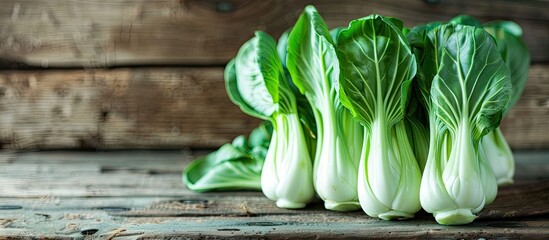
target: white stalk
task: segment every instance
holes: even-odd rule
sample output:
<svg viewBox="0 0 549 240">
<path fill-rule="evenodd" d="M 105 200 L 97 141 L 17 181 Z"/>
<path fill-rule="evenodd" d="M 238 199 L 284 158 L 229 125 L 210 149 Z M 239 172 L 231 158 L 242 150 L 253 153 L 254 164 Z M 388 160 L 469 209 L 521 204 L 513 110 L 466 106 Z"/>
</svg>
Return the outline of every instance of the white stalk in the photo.
<svg viewBox="0 0 549 240">
<path fill-rule="evenodd" d="M 481 164 L 471 136 L 471 130 L 467 120 L 463 119 L 458 125 L 452 141 L 442 141 L 443 138 L 439 138 L 442 143 L 450 143 L 452 147 L 448 156 L 443 150 L 437 151 L 431 151 L 422 180 L 420 196 L 422 207 L 428 212 L 433 213 L 438 223 L 446 225 L 457 225 L 470 223 L 476 218 L 476 214 L 485 206 L 487 198 L 485 189 L 491 192 L 492 187 L 483 185 L 483 178 L 482 174 L 486 174 L 485 170 L 481 170 Z M 436 142 L 430 147 L 434 147 L 445 150 L 447 146 L 436 146 Z"/>
<path fill-rule="evenodd" d="M 371 126 L 370 138 L 364 140 L 365 143 L 359 169 L 358 183 L 359 195 L 359 200 L 362 208 L 369 216 L 378 217 L 385 220 L 402 219 L 412 218 L 416 212 L 420 210 L 419 195 L 418 197 L 421 175 L 419 168 L 413 154 L 407 138 L 405 129 L 402 125 L 397 129 L 390 131 L 384 117 L 378 117 Z"/>
<path fill-rule="evenodd" d="M 274 201 L 278 200 L 276 192 L 276 188 L 279 183 L 279 179 L 278 175 L 277 170 L 278 159 L 281 158 L 280 153 L 285 151 L 281 148 L 286 147 L 284 133 L 285 124 L 282 115 L 278 115 L 272 123 L 273 125 L 273 131 L 272 136 L 268 150 L 265 159 L 261 174 L 261 185 L 262 191 L 267 198 Z"/>
<path fill-rule="evenodd" d="M 262 188 L 265 195 L 270 199 L 276 201 L 276 205 L 281 208 L 302 208 L 313 199 L 315 194 L 312 182 L 312 162 L 307 149 L 305 137 L 297 114 L 281 114 L 275 117 L 277 131 L 277 135 L 275 153 L 271 155 L 270 148 L 266 159 L 262 174 Z"/>
<path fill-rule="evenodd" d="M 358 199 L 357 188 L 358 166 L 360 158 L 360 154 L 359 149 L 352 149 L 357 143 L 348 141 L 346 137 L 351 134 L 358 135 L 363 132 L 361 126 L 352 120 L 352 116 L 348 116 L 347 120 L 343 114 L 351 114 L 344 110 L 338 120 L 334 113 L 332 108 L 322 112 L 322 140 L 318 146 L 319 150 L 316 160 L 316 169 L 314 182 L 316 191 L 320 198 L 324 201 L 326 209 L 337 211 L 350 211 L 359 209 L 360 205 Z M 345 127 L 349 127 L 347 134 L 343 131 Z M 349 119 L 354 125 L 349 126 Z"/>
<path fill-rule="evenodd" d="M 482 138 L 482 143 L 486 157 L 490 165 L 497 180 L 497 185 L 505 185 L 512 184 L 515 170 L 515 163 L 513 155 L 511 150 L 500 128 L 499 127 L 494 130 L 490 132 Z"/>
</svg>

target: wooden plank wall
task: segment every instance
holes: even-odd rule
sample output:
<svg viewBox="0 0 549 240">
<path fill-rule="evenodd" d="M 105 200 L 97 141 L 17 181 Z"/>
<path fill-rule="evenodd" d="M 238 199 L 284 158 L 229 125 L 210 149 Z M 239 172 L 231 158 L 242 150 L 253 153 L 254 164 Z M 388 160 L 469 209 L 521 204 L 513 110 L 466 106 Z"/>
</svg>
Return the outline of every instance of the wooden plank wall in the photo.
<svg viewBox="0 0 549 240">
<path fill-rule="evenodd" d="M 447 20 L 456 15 L 466 13 L 485 21 L 500 19 L 514 20 L 524 28 L 525 39 L 532 53 L 532 65 L 529 81 L 522 99 L 501 125 L 513 149 L 549 148 L 549 40 L 549 2 L 540 0 L 509 1 L 505 0 L 478 1 L 474 0 L 387 0 L 367 1 L 345 0 L 337 1 L 245 0 L 168 0 L 160 1 L 130 0 L 103 1 L 5 0 L 0 5 L 0 147 L 6 149 L 96 148 L 102 149 L 149 148 L 216 147 L 240 134 L 245 134 L 259 122 L 241 113 L 228 99 L 223 85 L 223 66 L 258 28 L 277 37 L 293 24 L 304 6 L 314 3 L 330 27 L 346 26 L 350 20 L 373 13 L 401 18 L 407 26 L 434 20 Z"/>
</svg>

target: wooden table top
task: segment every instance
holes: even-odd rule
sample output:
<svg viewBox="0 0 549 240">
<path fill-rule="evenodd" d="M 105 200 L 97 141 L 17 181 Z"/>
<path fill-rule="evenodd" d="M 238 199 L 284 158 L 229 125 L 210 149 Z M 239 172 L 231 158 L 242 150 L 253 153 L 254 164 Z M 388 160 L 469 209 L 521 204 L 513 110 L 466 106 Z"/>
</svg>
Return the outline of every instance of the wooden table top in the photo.
<svg viewBox="0 0 549 240">
<path fill-rule="evenodd" d="M 177 151 L 143 151 L 75 152 L 59 151 L 16 153 L 0 151 L 0 239 L 23 238 L 76 239 L 82 238 L 107 239 L 151 239 L 194 238 L 273 238 L 277 239 L 342 238 L 486 238 L 531 238 L 548 239 L 549 233 L 549 151 L 516 152 L 516 184 L 500 188 L 495 202 L 485 207 L 475 222 L 465 226 L 443 226 L 436 223 L 430 214 L 420 211 L 415 219 L 403 221 L 384 221 L 372 218 L 361 212 L 341 213 L 324 210 L 320 202 L 310 204 L 306 209 L 300 210 L 279 209 L 259 192 L 236 192 L 194 193 L 185 188 L 181 180 L 181 170 L 192 158 L 208 152 L 187 150 Z"/>
</svg>

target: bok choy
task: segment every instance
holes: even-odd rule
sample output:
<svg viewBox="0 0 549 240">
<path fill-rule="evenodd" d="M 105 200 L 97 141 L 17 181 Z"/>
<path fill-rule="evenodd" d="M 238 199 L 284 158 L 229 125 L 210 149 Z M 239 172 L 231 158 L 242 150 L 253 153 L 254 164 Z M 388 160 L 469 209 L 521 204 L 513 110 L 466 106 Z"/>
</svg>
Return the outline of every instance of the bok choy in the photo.
<svg viewBox="0 0 549 240">
<path fill-rule="evenodd" d="M 421 173 L 408 138 L 408 133 L 404 119 L 407 102 L 409 98 L 409 88 L 412 79 L 416 73 L 416 62 L 409 44 L 402 32 L 402 24 L 398 19 L 387 18 L 377 15 L 372 15 L 351 22 L 348 28 L 341 31 L 338 36 L 337 43 L 337 54 L 340 64 L 341 102 L 351 111 L 353 115 L 364 127 L 364 138 L 358 173 L 358 195 L 362 209 L 370 216 L 389 220 L 411 218 L 420 209 L 419 192 Z"/>
<path fill-rule="evenodd" d="M 498 51 L 496 43 L 490 35 L 481 28 L 450 23 L 442 25 L 412 29 L 413 35 L 412 41 L 420 60 L 420 73 L 418 79 L 424 105 L 428 111 L 430 128 L 430 143 L 429 154 L 423 175 L 420 193 L 421 205 L 428 212 L 433 213 L 438 223 L 449 225 L 464 224 L 473 221 L 479 211 L 487 204 L 493 201 L 498 191 L 494 175 L 486 160 L 480 141 L 482 137 L 499 125 L 504 109 L 508 102 L 511 88 L 509 72 Z"/>
<path fill-rule="evenodd" d="M 316 195 L 323 200 L 326 210 L 349 211 L 361 208 L 367 215 L 387 220 L 411 218 L 422 208 L 433 215 L 438 223 L 448 225 L 467 224 L 474 220 L 478 212 L 495 199 L 499 184 L 512 182 L 514 163 L 512 153 L 499 128 L 500 121 L 520 98 L 527 78 L 530 56 L 522 38 L 522 28 L 506 20 L 483 24 L 471 16 L 460 15 L 447 22 L 433 22 L 407 29 L 399 19 L 372 15 L 351 21 L 347 27 L 330 30 L 314 6 L 307 6 L 291 29 L 282 34 L 277 44 L 271 36 L 260 31 L 240 48 L 235 58 L 228 63 L 225 72 L 225 85 L 230 98 L 244 113 L 268 121 L 272 127 L 272 135 L 263 126 L 253 131 L 247 141 L 242 135 L 217 151 L 188 165 L 184 172 L 184 181 L 191 190 L 199 191 L 261 188 L 265 196 L 283 208 L 304 208 Z"/>
<path fill-rule="evenodd" d="M 517 24 L 510 21 L 495 21 L 483 24 L 473 17 L 466 15 L 461 15 L 450 20 L 450 22 L 472 26 L 481 27 L 493 36 L 497 43 L 499 52 L 510 71 L 511 83 L 512 88 L 510 100 L 504 111 L 503 117 L 505 117 L 509 111 L 516 103 L 522 94 L 526 83 L 528 71 L 530 64 L 530 55 L 525 43 L 522 39 L 522 28 Z M 509 184 L 513 182 L 514 170 L 514 158 L 511 150 L 499 127 L 490 132 L 483 138 L 482 143 L 486 156 L 495 175 L 499 185 Z"/>
<path fill-rule="evenodd" d="M 357 192 L 357 185 L 358 163 L 360 156 L 362 133 L 362 127 L 352 117 L 350 112 L 344 108 L 339 99 L 339 87 L 338 82 L 339 68 L 333 40 L 324 21 L 313 6 L 308 6 L 300 16 L 288 37 L 287 56 L 287 65 L 294 84 L 305 95 L 313 109 L 317 130 L 317 144 L 314 165 L 314 171 L 313 176 L 315 189 L 320 198 L 324 201 L 326 209 L 338 211 L 348 211 L 360 208 Z"/>
<path fill-rule="evenodd" d="M 273 133 L 261 175 L 261 188 L 266 197 L 275 201 L 278 207 L 285 208 L 302 208 L 313 199 L 314 195 L 312 180 L 312 162 L 297 108 L 295 95 L 292 91 L 278 55 L 276 41 L 266 33 L 258 31 L 253 38 L 243 45 L 234 60 L 228 64 L 226 72 L 226 86 L 231 100 L 240 107 L 242 111 L 248 114 L 271 122 L 273 129 Z"/>
</svg>

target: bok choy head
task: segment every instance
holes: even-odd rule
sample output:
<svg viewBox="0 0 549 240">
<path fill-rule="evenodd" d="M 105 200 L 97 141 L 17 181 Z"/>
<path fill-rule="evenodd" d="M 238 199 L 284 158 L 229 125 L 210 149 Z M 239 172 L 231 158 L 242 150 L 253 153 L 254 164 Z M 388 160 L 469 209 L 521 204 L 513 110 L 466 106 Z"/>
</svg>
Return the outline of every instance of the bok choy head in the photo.
<svg viewBox="0 0 549 240">
<path fill-rule="evenodd" d="M 314 190 L 312 184 L 312 163 L 303 129 L 301 124 L 295 96 L 290 86 L 277 51 L 277 45 L 273 38 L 266 33 L 258 31 L 255 36 L 243 45 L 236 56 L 233 64 L 228 64 L 226 73 L 235 73 L 226 78 L 226 88 L 232 101 L 240 107 L 242 111 L 250 115 L 270 121 L 273 126 L 273 133 L 261 175 L 261 187 L 264 194 L 272 200 L 276 201 L 277 206 L 284 208 L 303 208 L 314 196 Z M 234 71 L 229 69 L 234 67 Z"/>
<path fill-rule="evenodd" d="M 505 116 L 516 103 L 522 94 L 526 83 L 528 70 L 530 65 L 530 55 L 525 43 L 522 39 L 522 30 L 518 24 L 510 21 L 495 21 L 483 24 L 471 16 L 461 15 L 449 21 L 452 22 L 472 26 L 481 27 L 492 35 L 496 41 L 500 53 L 511 74 L 511 85 L 512 87 L 510 100 L 504 111 L 503 116 Z M 512 152 L 499 127 L 488 133 L 483 139 L 482 143 L 486 157 L 496 177 L 498 184 L 502 185 L 512 183 L 514 174 L 514 160 Z"/>
<path fill-rule="evenodd" d="M 357 192 L 357 178 L 362 136 L 362 128 L 352 117 L 349 111 L 343 107 L 339 99 L 339 87 L 338 83 L 339 71 L 339 66 L 332 37 L 325 22 L 313 6 L 307 6 L 297 21 L 288 38 L 287 55 L 287 65 L 296 87 L 305 95 L 313 111 L 317 128 L 317 144 L 314 165 L 314 185 L 317 193 L 324 202 L 327 209 L 339 211 L 348 211 L 360 208 Z"/>
<path fill-rule="evenodd" d="M 494 39 L 485 31 L 478 27 L 449 23 L 429 29 L 416 29 L 425 42 L 416 51 L 422 57 L 419 66 L 422 73 L 418 79 L 424 103 L 429 112 L 430 130 L 430 146 L 429 155 L 423 175 L 420 196 L 422 207 L 435 216 L 437 222 L 448 225 L 463 224 L 473 221 L 479 211 L 496 197 L 497 187 L 494 176 L 485 159 L 480 142 L 481 138 L 498 126 L 510 97 L 511 87 L 509 72 L 498 51 Z"/>
<path fill-rule="evenodd" d="M 363 125 L 365 131 L 358 176 L 358 190 L 359 200 L 362 208 L 368 215 L 385 219 L 398 219 L 411 218 L 420 209 L 419 198 L 419 190 L 421 174 L 407 136 L 406 126 L 403 121 L 409 95 L 409 88 L 416 71 L 416 62 L 409 44 L 402 31 L 402 22 L 393 18 L 388 18 L 377 15 L 372 15 L 351 22 L 348 28 L 338 33 L 337 46 L 337 54 L 340 65 L 340 97 L 342 104 L 351 111 L 355 119 Z"/>
</svg>

